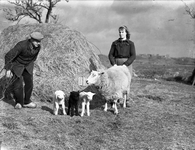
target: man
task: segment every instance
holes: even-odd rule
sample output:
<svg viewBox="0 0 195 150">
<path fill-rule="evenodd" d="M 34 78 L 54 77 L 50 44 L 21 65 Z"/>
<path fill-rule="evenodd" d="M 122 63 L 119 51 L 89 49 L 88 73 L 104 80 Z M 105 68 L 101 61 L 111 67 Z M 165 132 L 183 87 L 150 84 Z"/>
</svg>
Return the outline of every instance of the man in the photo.
<svg viewBox="0 0 195 150">
<path fill-rule="evenodd" d="M 33 87 L 33 74 L 34 62 L 36 59 L 39 53 L 41 47 L 40 45 L 41 41 L 44 37 L 43 36 L 40 32 L 34 32 L 30 34 L 30 39 L 24 40 L 17 43 L 14 48 L 9 51 L 5 56 L 5 65 L 4 69 L 6 70 L 6 77 L 11 79 L 10 80 L 14 83 L 12 83 L 12 88 L 11 88 L 13 95 L 14 100 L 15 98 L 15 109 L 21 109 L 22 107 L 31 108 L 36 108 L 36 104 L 32 102 L 30 98 L 32 93 Z"/>
</svg>

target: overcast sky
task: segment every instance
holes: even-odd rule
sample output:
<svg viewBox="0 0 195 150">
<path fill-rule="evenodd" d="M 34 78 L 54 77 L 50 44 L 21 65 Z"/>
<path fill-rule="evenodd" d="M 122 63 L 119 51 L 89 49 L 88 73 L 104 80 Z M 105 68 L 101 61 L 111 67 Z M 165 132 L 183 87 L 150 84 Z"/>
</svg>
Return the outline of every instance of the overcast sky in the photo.
<svg viewBox="0 0 195 150">
<path fill-rule="evenodd" d="M 129 0 L 101 0 L 97 1 L 93 0 L 70 0 L 68 3 L 63 0 L 57 4 L 53 11 L 59 15 L 59 22 L 64 24 L 80 32 L 99 49 L 98 54 L 100 53 L 108 55 L 112 41 L 118 39 L 118 26 L 125 25 L 129 28 L 131 35 L 131 39 L 135 44 L 137 54 L 157 54 L 164 55 L 168 54 L 172 57 L 182 57 L 191 56 L 195 50 L 195 44 L 192 39 L 195 37 L 195 19 L 192 19 L 186 12 L 184 3 L 180 0 L 141 0 L 137 1 Z M 0 30 L 2 30 L 12 23 L 4 19 L 2 10 L 0 13 Z M 183 1 L 192 8 L 195 4 L 194 0 Z M 7 3 L 5 0 L 0 0 L 0 8 L 5 7 Z"/>
</svg>

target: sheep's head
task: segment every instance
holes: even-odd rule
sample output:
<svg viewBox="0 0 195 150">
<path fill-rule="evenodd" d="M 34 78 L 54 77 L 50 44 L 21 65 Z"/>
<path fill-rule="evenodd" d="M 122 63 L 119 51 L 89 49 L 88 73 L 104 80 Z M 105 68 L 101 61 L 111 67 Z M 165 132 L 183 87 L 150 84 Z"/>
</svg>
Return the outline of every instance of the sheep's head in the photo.
<svg viewBox="0 0 195 150">
<path fill-rule="evenodd" d="M 90 75 L 87 79 L 86 82 L 88 85 L 97 84 L 98 84 L 100 77 L 104 72 L 101 72 L 92 70 L 91 74 Z"/>
<path fill-rule="evenodd" d="M 80 91 L 71 91 L 70 93 L 70 97 L 72 97 L 74 99 L 79 99 L 79 95 Z"/>
<path fill-rule="evenodd" d="M 55 93 L 56 99 L 60 100 L 64 99 L 65 93 L 63 91 L 59 90 L 58 89 Z"/>
<path fill-rule="evenodd" d="M 94 95 L 96 95 L 94 94 L 96 93 L 88 92 L 88 99 L 91 100 L 92 100 Z"/>
<path fill-rule="evenodd" d="M 81 92 L 80 95 L 81 98 L 85 96 L 86 96 L 88 100 L 92 100 L 93 96 L 95 95 L 95 93 L 89 92 Z"/>
</svg>

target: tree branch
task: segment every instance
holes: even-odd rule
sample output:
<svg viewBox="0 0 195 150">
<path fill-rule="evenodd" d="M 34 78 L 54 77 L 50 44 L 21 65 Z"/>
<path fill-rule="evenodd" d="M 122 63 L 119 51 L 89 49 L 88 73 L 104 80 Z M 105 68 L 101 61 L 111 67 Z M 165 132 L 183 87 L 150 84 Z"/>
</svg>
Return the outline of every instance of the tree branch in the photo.
<svg viewBox="0 0 195 150">
<path fill-rule="evenodd" d="M 189 7 L 183 0 L 181 0 L 184 4 L 186 8 L 186 12 L 194 19 L 195 19 L 195 13 L 194 9 Z"/>
<path fill-rule="evenodd" d="M 13 21 L 17 21 L 19 22 L 25 17 L 29 17 L 39 22 L 40 23 L 42 23 L 42 15 L 43 9 L 46 9 L 47 11 L 45 21 L 45 23 L 48 23 L 50 17 L 57 21 L 57 15 L 52 14 L 52 11 L 56 4 L 62 0 L 39 0 L 34 2 L 33 0 L 16 0 L 14 1 L 8 0 L 9 3 L 13 5 L 15 5 L 15 12 L 13 13 L 14 12 L 10 9 L 9 8 L 5 9 L 4 8 L 4 12 L 6 12 L 6 19 Z M 69 0 L 64 0 L 67 2 L 69 2 Z"/>
</svg>

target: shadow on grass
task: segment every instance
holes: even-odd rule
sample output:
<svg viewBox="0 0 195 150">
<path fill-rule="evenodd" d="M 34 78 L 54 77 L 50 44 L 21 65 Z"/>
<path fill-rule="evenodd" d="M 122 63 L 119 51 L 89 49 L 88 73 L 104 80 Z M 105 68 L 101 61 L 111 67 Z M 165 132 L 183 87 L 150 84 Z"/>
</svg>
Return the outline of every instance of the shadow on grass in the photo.
<svg viewBox="0 0 195 150">
<path fill-rule="evenodd" d="M 175 77 L 171 77 L 164 79 L 167 81 L 172 81 L 185 84 L 190 85 L 192 84 L 191 77 L 185 78 L 181 76 L 177 76 Z"/>
<path fill-rule="evenodd" d="M 53 110 L 53 109 L 47 106 L 42 106 L 41 109 L 48 112 L 53 115 L 54 115 Z M 62 111 L 62 107 L 60 107 L 58 113 L 58 115 L 63 115 Z M 67 107 L 65 108 L 66 114 L 68 112 L 68 108 Z M 69 105 L 65 105 L 67 106 Z"/>
<path fill-rule="evenodd" d="M 42 110 L 50 112 L 52 114 L 53 114 L 53 110 L 47 106 L 42 106 L 41 108 Z"/>
</svg>

